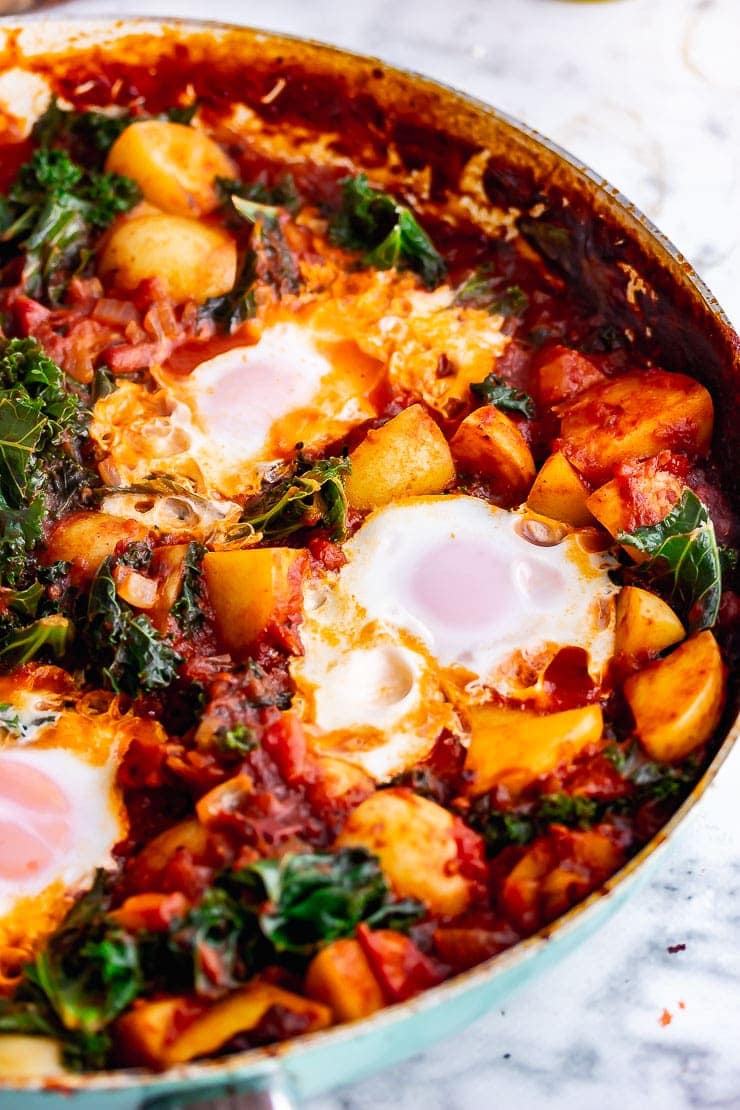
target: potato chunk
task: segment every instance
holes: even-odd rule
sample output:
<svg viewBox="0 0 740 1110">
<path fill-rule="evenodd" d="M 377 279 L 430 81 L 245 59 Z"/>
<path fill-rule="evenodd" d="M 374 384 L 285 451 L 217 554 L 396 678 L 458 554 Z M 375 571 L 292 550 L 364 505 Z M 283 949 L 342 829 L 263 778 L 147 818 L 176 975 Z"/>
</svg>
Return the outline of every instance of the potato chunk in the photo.
<svg viewBox="0 0 740 1110">
<path fill-rule="evenodd" d="M 79 511 L 65 517 L 55 525 L 50 535 L 43 560 L 50 565 L 58 561 L 71 562 L 71 578 L 74 585 L 81 585 L 91 580 L 106 557 L 113 555 L 119 544 L 124 545 L 146 539 L 149 533 L 148 529 L 138 521 L 123 519 L 103 512 L 89 511 Z"/>
<path fill-rule="evenodd" d="M 605 481 L 620 462 L 651 457 L 669 446 L 690 456 L 702 455 L 709 449 L 713 428 L 713 406 L 711 396 L 701 384 L 685 375 L 657 370 L 628 373 L 588 389 L 571 402 L 563 404 L 556 410 L 562 418 L 561 431 L 564 454 L 589 481 Z"/>
<path fill-rule="evenodd" d="M 213 607 L 217 632 L 227 650 L 236 658 L 246 658 L 254 641 L 271 625 L 289 624 L 300 611 L 300 591 L 305 559 L 305 552 L 287 548 L 254 548 L 245 550 L 210 552 L 204 556 L 203 569 L 209 597 Z"/>
<path fill-rule="evenodd" d="M 588 357 L 577 351 L 560 345 L 556 346 L 543 353 L 538 370 L 538 395 L 541 402 L 546 405 L 554 405 L 563 400 L 573 397 L 593 385 L 605 381 L 605 375 Z"/>
<path fill-rule="evenodd" d="M 628 659 L 635 660 L 658 654 L 684 638 L 685 632 L 683 625 L 669 605 L 654 594 L 638 587 L 628 586 L 621 590 L 616 603 L 615 655 Z"/>
<path fill-rule="evenodd" d="M 636 735 L 651 758 L 663 762 L 680 761 L 709 739 L 719 723 L 724 703 L 725 681 L 724 668 L 717 642 L 709 630 L 690 636 L 669 656 L 650 664 L 624 682 L 624 695 L 634 718 Z"/>
<path fill-rule="evenodd" d="M 535 779 L 570 761 L 590 744 L 596 743 L 602 735 L 603 721 L 601 706 L 592 705 L 540 716 L 532 711 L 493 706 L 480 706 L 471 710 L 471 739 L 464 767 L 474 775 L 471 793 L 482 794 L 497 785 L 503 785 L 516 794 Z"/>
<path fill-rule="evenodd" d="M 486 405 L 477 409 L 462 421 L 450 442 L 450 449 L 455 460 L 462 469 L 483 475 L 491 479 L 509 505 L 521 504 L 534 481 L 536 470 L 530 449 L 515 422 L 493 405 Z"/>
<path fill-rule="evenodd" d="M 138 183 L 146 200 L 168 213 L 180 216 L 200 217 L 213 211 L 220 204 L 214 181 L 218 177 L 234 178 L 239 176 L 236 166 L 215 141 L 201 131 L 188 125 L 158 120 L 143 120 L 132 123 L 125 129 L 111 147 L 106 163 L 106 170 L 132 178 Z"/>
<path fill-rule="evenodd" d="M 354 508 L 362 510 L 373 509 L 398 499 L 440 493 L 454 482 L 455 469 L 449 445 L 438 426 L 421 405 L 415 404 L 404 410 L 381 427 L 370 431 L 366 437 L 350 455 L 352 470 L 346 484 L 348 502 Z"/>
<path fill-rule="evenodd" d="M 587 506 L 589 491 L 580 475 L 560 452 L 555 452 L 546 459 L 535 479 L 528 496 L 527 505 L 533 511 L 544 516 L 570 524 L 576 527 L 584 527 L 592 524 L 593 518 Z"/>
<path fill-rule="evenodd" d="M 150 214 L 133 219 L 121 219 L 112 229 L 103 247 L 98 266 L 99 274 L 121 289 L 133 290 L 144 280 L 159 278 L 168 296 L 178 303 L 191 299 L 201 304 L 210 297 L 223 295 L 232 289 L 236 276 L 237 256 L 235 240 L 225 231 L 184 217 L 164 214 Z"/>
<path fill-rule="evenodd" d="M 353 939 L 340 939 L 329 944 L 312 959 L 306 974 L 305 986 L 308 996 L 329 1006 L 336 1018 L 341 1021 L 352 1021 L 368 1016 L 384 1006 L 384 998 L 379 984 L 358 941 Z"/>
<path fill-rule="evenodd" d="M 472 892 L 472 883 L 461 871 L 455 834 L 456 818 L 442 807 L 403 788 L 392 788 L 375 793 L 352 811 L 336 843 L 339 847 L 361 845 L 378 856 L 383 870 L 397 895 L 417 898 L 425 902 L 434 914 L 459 914 L 467 908 Z"/>
<path fill-rule="evenodd" d="M 589 511 L 615 539 L 619 532 L 632 532 L 635 528 L 654 524 L 664 519 L 681 498 L 684 488 L 684 482 L 682 477 L 661 465 L 661 456 L 624 468 L 627 472 L 601 486 L 589 496 L 586 504 Z M 635 562 L 643 561 L 647 556 L 626 544 L 624 549 Z"/>
<path fill-rule="evenodd" d="M 50 1037 L 16 1034 L 0 1034 L 0 1075 L 5 1082 L 33 1079 L 39 1079 L 56 1075 L 63 1075 L 67 1070 L 63 1064 L 60 1043 Z"/>
<path fill-rule="evenodd" d="M 210 1007 L 200 1006 L 190 998 L 167 998 L 144 1003 L 128 1012 L 116 1022 L 115 1034 L 123 1062 L 128 1065 L 164 1068 L 212 1053 L 237 1035 L 253 1029 L 272 1006 L 280 1006 L 305 1019 L 305 1033 L 323 1028 L 331 1023 L 331 1012 L 326 1006 L 265 982 L 254 981 Z"/>
</svg>

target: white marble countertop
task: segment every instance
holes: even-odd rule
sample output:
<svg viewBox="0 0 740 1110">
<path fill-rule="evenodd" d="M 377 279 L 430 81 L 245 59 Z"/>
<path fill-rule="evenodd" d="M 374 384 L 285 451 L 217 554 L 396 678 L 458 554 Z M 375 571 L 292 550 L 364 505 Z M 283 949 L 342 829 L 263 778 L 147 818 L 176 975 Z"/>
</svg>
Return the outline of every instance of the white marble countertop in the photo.
<svg viewBox="0 0 740 1110">
<path fill-rule="evenodd" d="M 525 120 L 591 164 L 642 208 L 694 263 L 736 323 L 740 323 L 740 8 L 739 0 L 626 0 L 589 4 L 550 0 L 255 0 L 145 0 L 115 4 L 108 0 L 75 0 L 48 7 L 49 15 L 167 14 L 226 19 L 315 37 L 373 54 L 451 83 Z M 655 877 L 605 927 L 560 964 L 454 1040 L 379 1077 L 311 1103 L 310 1110 L 366 1110 L 392 1106 L 398 1110 L 479 1110 L 493 1106 L 522 1110 L 680 1110 L 685 1107 L 740 1107 L 740 852 L 737 826 L 740 791 L 740 751 L 735 751 Z M 680 944 L 686 949 L 670 955 L 668 947 Z M 664 1009 L 673 1019 L 661 1025 Z"/>
</svg>

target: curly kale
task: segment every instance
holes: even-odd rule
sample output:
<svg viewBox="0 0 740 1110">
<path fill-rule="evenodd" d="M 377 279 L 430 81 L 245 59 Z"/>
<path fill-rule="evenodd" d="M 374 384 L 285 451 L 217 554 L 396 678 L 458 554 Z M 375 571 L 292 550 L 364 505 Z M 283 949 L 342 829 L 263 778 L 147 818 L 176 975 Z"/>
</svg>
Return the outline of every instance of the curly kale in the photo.
<svg viewBox="0 0 740 1110">
<path fill-rule="evenodd" d="M 342 200 L 340 209 L 332 215 L 330 223 L 330 237 L 332 242 L 346 249 L 363 252 L 362 264 L 379 269 L 404 268 L 415 270 L 429 288 L 433 288 L 445 279 L 446 269 L 443 259 L 408 207 L 401 204 L 388 194 L 371 187 L 366 176 L 362 174 L 342 179 Z"/>
<path fill-rule="evenodd" d="M 113 690 L 135 696 L 141 693 L 165 688 L 173 682 L 182 658 L 157 631 L 148 617 L 143 614 L 135 615 L 131 607 L 118 597 L 112 571 L 117 563 L 115 557 L 108 557 L 102 563 L 94 579 L 88 596 L 87 609 L 81 628 L 81 633 L 94 667 L 104 684 Z"/>
<path fill-rule="evenodd" d="M 0 205 L 0 243 L 24 252 L 25 256 L 22 278 L 26 292 L 33 297 L 45 297 L 54 304 L 61 300 L 71 277 L 85 268 L 93 249 L 97 235 L 110 224 L 117 215 L 130 209 L 142 197 L 138 185 L 131 180 L 116 174 L 87 170 L 75 162 L 62 150 L 44 147 L 36 150 L 30 161 L 23 165 L 7 196 Z"/>
<path fill-rule="evenodd" d="M 311 460 L 299 453 L 296 460 L 264 486 L 263 490 L 245 504 L 242 520 L 264 535 L 274 539 L 281 539 L 301 529 L 322 525 L 326 527 L 334 540 L 342 540 L 346 534 L 347 520 L 347 502 L 344 483 L 350 471 L 350 460 L 345 457 L 332 457 L 322 460 Z"/>
</svg>

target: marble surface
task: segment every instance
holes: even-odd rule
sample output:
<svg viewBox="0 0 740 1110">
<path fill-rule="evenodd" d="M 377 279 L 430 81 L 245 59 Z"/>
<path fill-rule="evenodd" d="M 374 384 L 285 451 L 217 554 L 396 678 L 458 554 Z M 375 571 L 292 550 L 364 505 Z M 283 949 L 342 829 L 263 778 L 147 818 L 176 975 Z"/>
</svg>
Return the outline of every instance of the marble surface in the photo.
<svg viewBox="0 0 740 1110">
<path fill-rule="evenodd" d="M 590 4 L 553 0 L 455 0 L 214 0 L 142 0 L 114 5 L 108 0 L 74 0 L 48 6 L 49 15 L 170 14 L 221 18 L 315 37 L 369 53 L 434 76 L 509 111 L 564 145 L 618 186 L 666 232 L 697 267 L 736 323 L 740 322 L 740 10 L 739 0 L 620 0 Z M 740 856 L 737 815 L 740 792 L 740 749 L 726 765 L 655 877 L 599 932 L 562 963 L 456 1039 L 381 1076 L 311 1103 L 310 1110 L 367 1110 L 392 1106 L 400 1110 L 479 1110 L 493 1106 L 522 1110 L 681 1110 L 685 1107 L 740 1108 Z"/>
</svg>

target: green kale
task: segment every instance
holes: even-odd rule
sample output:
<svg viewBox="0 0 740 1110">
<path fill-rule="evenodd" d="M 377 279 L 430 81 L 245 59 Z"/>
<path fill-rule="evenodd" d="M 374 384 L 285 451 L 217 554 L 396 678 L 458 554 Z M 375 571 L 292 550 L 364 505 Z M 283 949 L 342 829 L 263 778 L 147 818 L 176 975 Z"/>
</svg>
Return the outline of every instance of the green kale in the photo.
<svg viewBox="0 0 740 1110">
<path fill-rule="evenodd" d="M 29 625 L 27 619 L 35 616 L 43 591 L 33 556 L 46 520 L 62 514 L 87 486 L 89 475 L 76 458 L 85 429 L 85 413 L 77 397 L 68 391 L 61 371 L 33 339 L 0 340 L 0 583 L 14 592 L 4 599 L 5 609 L 0 620 L 0 669 L 27 661 L 45 646 L 60 656 L 70 636 L 69 623 L 48 617 Z"/>
<path fill-rule="evenodd" d="M 217 190 L 223 205 L 229 206 L 234 197 L 268 207 L 283 208 L 294 214 L 301 208 L 302 200 L 291 174 L 282 177 L 271 186 L 258 182 L 245 183 L 238 180 L 219 177 L 216 181 Z"/>
<path fill-rule="evenodd" d="M 0 668 L 9 669 L 23 665 L 35 657 L 44 649 L 58 659 L 62 658 L 65 654 L 73 634 L 73 627 L 71 621 L 57 613 L 41 618 L 28 625 L 6 628 L 0 622 Z"/>
<path fill-rule="evenodd" d="M 247 250 L 240 261 L 234 286 L 229 292 L 216 297 L 208 298 L 200 307 L 198 311 L 199 318 L 212 320 L 227 332 L 232 333 L 246 320 L 256 316 L 255 284 L 257 277 L 255 262 L 255 253 L 251 250 Z"/>
<path fill-rule="evenodd" d="M 565 273 L 572 277 L 577 276 L 577 265 L 575 261 L 571 236 L 568 229 L 537 219 L 527 217 L 519 220 L 519 230 L 524 236 L 543 256 L 548 261 L 554 263 Z"/>
<path fill-rule="evenodd" d="M 226 754 L 244 755 L 256 749 L 258 745 L 255 730 L 241 722 L 228 729 L 219 730 L 216 736 L 219 748 Z"/>
<path fill-rule="evenodd" d="M 500 315 L 507 318 L 522 316 L 528 308 L 529 299 L 520 287 L 515 285 L 500 289 L 500 284 L 488 267 L 481 267 L 473 273 L 456 292 L 454 303 L 458 305 L 484 309 L 492 315 Z"/>
<path fill-rule="evenodd" d="M 503 810 L 492 807 L 487 796 L 478 800 L 467 818 L 470 824 L 483 835 L 489 855 L 494 855 L 510 845 L 524 845 L 546 832 L 552 823 L 580 829 L 588 828 L 600 821 L 606 813 L 606 806 L 590 798 L 579 795 L 569 795 L 563 792 L 542 796 L 533 803 L 516 810 Z"/>
<path fill-rule="evenodd" d="M 299 292 L 300 287 L 300 272 L 295 258 L 284 236 L 279 217 L 279 209 L 273 205 L 264 205 L 233 194 L 231 201 L 233 207 L 241 218 L 252 224 L 251 248 L 255 280 L 271 287 L 278 298 Z"/>
<path fill-rule="evenodd" d="M 34 961 L 25 967 L 23 980 L 13 1000 L 0 999 L 0 1032 L 55 1037 L 61 1044 L 66 1066 L 79 1071 L 105 1067 L 112 1044 L 106 1028 L 140 994 L 143 984 L 137 940 L 106 915 L 110 901 L 105 889 L 105 874 L 99 871 L 92 889 L 75 904 L 59 928 L 49 939 Z"/>
<path fill-rule="evenodd" d="M 193 541 L 188 544 L 183 563 L 183 576 L 180 594 L 172 608 L 172 615 L 177 621 L 184 633 L 191 634 L 205 622 L 205 616 L 201 606 L 203 597 L 202 564 L 206 549 L 203 544 Z"/>
<path fill-rule="evenodd" d="M 636 742 L 621 745 L 616 743 L 608 745 L 605 750 L 605 754 L 620 775 L 635 787 L 630 804 L 658 803 L 666 801 L 676 800 L 686 792 L 689 786 L 695 782 L 699 771 L 699 765 L 696 757 L 690 757 L 679 764 L 663 764 L 647 760 Z"/>
<path fill-rule="evenodd" d="M 169 107 L 164 114 L 168 121 L 185 125 L 190 125 L 199 108 L 200 104 L 198 100 L 194 100 L 191 104 Z"/>
<path fill-rule="evenodd" d="M 48 108 L 37 121 L 33 129 L 33 138 L 40 147 L 47 148 L 60 143 L 73 148 L 76 155 L 84 155 L 99 165 L 103 162 L 111 146 L 134 118 L 129 112 L 119 112 L 115 114 L 94 110 L 85 111 L 67 110 L 60 108 L 56 98 L 52 98 Z"/>
<path fill-rule="evenodd" d="M 135 182 L 115 174 L 86 170 L 61 150 L 43 147 L 35 151 L 30 161 L 22 166 L 8 194 L 0 227 L 0 243 L 25 251 L 23 282 L 26 292 L 33 297 L 46 297 L 53 303 L 60 301 L 70 278 L 86 266 L 98 233 L 109 225 L 115 216 L 130 209 L 140 198 L 140 191 Z"/>
<path fill-rule="evenodd" d="M 518 390 L 508 384 L 502 377 L 490 372 L 482 382 L 470 384 L 470 388 L 475 397 L 486 404 L 494 405 L 502 410 L 520 413 L 529 419 L 535 418 L 535 407 L 533 399 L 526 393 Z"/>
<path fill-rule="evenodd" d="M 350 460 L 345 457 L 332 457 L 322 460 L 311 460 L 299 454 L 295 462 L 286 467 L 274 478 L 266 484 L 261 492 L 246 503 L 241 520 L 268 537 L 281 539 L 303 528 L 313 527 L 320 524 L 327 528 L 334 540 L 342 540 L 346 534 L 347 504 L 344 483 L 350 471 Z"/>
<path fill-rule="evenodd" d="M 82 628 L 82 636 L 94 665 L 106 685 L 116 692 L 122 692 L 133 696 L 169 686 L 175 679 L 178 666 L 183 660 L 157 631 L 148 617 L 143 614 L 135 615 L 130 607 L 118 597 L 113 574 L 116 559 L 108 557 L 102 563 L 93 581 L 88 597 L 86 616 Z"/>
<path fill-rule="evenodd" d="M 309 956 L 322 944 L 341 937 L 352 936 L 358 924 L 364 921 L 372 927 L 405 928 L 420 919 L 424 912 L 422 905 L 411 898 L 396 902 L 389 897 L 389 888 L 376 857 L 361 848 L 348 848 L 335 853 L 291 855 L 278 859 L 264 859 L 224 876 L 223 880 L 231 891 L 258 913 L 259 928 L 276 952 L 286 952 Z"/>
<path fill-rule="evenodd" d="M 690 631 L 694 632 L 712 627 L 717 620 L 722 592 L 722 563 L 711 518 L 706 508 L 693 492 L 687 487 L 680 502 L 659 523 L 636 528 L 632 533 L 620 532 L 617 537 L 619 543 L 635 549 L 648 557 L 634 573 L 659 588 L 664 588 L 670 601 L 686 615 Z"/>
<path fill-rule="evenodd" d="M 61 109 L 56 98 L 52 98 L 48 108 L 35 124 L 32 136 L 38 146 L 44 148 L 61 145 L 86 164 L 91 164 L 95 168 L 101 167 L 111 147 L 123 131 L 134 121 L 154 118 L 165 119 L 175 123 L 190 124 L 198 108 L 198 101 L 186 106 L 174 106 L 156 118 L 142 114 L 136 115 L 126 110 L 114 109 L 107 111 L 92 109 L 84 111 Z"/>
<path fill-rule="evenodd" d="M 379 269 L 409 268 L 417 272 L 428 287 L 433 288 L 445 279 L 446 269 L 443 259 L 410 210 L 389 195 L 371 187 L 366 176 L 362 174 L 342 179 L 342 206 L 332 217 L 330 223 L 330 237 L 332 242 L 345 249 L 363 251 L 362 264 Z"/>
</svg>

